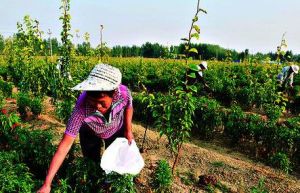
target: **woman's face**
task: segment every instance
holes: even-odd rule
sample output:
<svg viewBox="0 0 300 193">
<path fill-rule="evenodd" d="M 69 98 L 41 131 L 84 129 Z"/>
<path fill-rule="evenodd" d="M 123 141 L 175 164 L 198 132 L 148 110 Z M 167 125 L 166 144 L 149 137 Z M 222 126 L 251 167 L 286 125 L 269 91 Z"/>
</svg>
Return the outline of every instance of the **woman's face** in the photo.
<svg viewBox="0 0 300 193">
<path fill-rule="evenodd" d="M 87 102 L 94 107 L 100 112 L 103 114 L 107 113 L 110 109 L 112 102 L 112 97 L 107 94 L 103 93 L 96 97 L 93 97 L 88 95 L 87 98 Z"/>
</svg>

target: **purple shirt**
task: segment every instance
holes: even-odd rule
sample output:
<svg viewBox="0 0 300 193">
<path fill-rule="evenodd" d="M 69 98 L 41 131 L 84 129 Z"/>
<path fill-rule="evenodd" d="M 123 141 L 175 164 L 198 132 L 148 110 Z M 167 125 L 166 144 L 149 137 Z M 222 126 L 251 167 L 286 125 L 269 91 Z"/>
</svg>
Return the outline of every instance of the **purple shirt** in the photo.
<svg viewBox="0 0 300 193">
<path fill-rule="evenodd" d="M 115 133 L 122 128 L 124 120 L 124 111 L 128 108 L 132 108 L 132 97 L 130 92 L 128 88 L 124 85 L 120 85 L 113 97 L 111 109 L 108 120 L 94 107 L 88 104 L 86 101 L 87 94 L 84 92 L 80 95 L 77 101 L 74 109 L 70 118 L 69 118 L 65 134 L 75 138 L 79 132 L 80 129 L 83 124 L 87 124 L 95 133 L 99 137 L 105 139 L 109 138 Z"/>
</svg>

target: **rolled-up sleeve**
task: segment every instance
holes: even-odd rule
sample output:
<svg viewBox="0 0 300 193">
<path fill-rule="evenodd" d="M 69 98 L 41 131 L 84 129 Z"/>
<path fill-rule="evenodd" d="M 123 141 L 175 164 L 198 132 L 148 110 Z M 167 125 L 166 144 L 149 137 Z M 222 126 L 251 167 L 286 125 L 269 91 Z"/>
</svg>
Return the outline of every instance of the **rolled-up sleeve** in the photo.
<svg viewBox="0 0 300 193">
<path fill-rule="evenodd" d="M 69 118 L 65 132 L 65 134 L 66 134 L 72 137 L 76 138 L 76 137 L 79 132 L 79 130 L 83 122 L 84 118 L 84 114 L 81 108 L 75 107 L 75 108 L 72 113 L 70 118 Z"/>
</svg>

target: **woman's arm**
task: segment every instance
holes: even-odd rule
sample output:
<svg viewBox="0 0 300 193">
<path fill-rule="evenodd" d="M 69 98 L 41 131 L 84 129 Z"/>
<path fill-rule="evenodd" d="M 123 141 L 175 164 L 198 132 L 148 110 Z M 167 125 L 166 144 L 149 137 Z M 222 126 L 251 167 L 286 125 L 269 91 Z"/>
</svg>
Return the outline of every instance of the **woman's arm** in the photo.
<svg viewBox="0 0 300 193">
<path fill-rule="evenodd" d="M 132 140 L 134 137 L 133 138 L 132 127 L 132 123 L 133 109 L 131 106 L 130 108 L 126 108 L 125 110 L 124 119 L 125 132 L 125 136 L 128 140 L 129 144 L 130 144 Z"/>
<path fill-rule="evenodd" d="M 70 149 L 73 143 L 75 138 L 72 137 L 68 135 L 64 134 L 63 138 L 60 143 L 57 150 L 54 155 L 50 164 L 50 166 L 45 180 L 43 186 L 36 192 L 41 193 L 49 193 L 51 189 L 51 187 L 52 181 L 54 177 L 61 165 Z"/>
<path fill-rule="evenodd" d="M 289 83 L 291 88 L 292 86 L 293 88 L 293 83 L 294 73 L 291 73 Z"/>
</svg>

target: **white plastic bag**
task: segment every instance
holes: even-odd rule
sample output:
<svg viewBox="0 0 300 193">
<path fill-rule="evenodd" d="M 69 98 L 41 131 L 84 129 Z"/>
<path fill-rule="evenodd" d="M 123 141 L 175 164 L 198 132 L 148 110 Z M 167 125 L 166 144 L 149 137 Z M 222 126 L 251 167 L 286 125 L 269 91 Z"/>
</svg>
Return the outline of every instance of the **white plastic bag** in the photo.
<svg viewBox="0 0 300 193">
<path fill-rule="evenodd" d="M 107 174 L 113 171 L 118 173 L 122 175 L 123 174 L 130 174 L 135 175 L 139 173 L 144 166 L 144 161 L 134 140 L 132 140 L 132 142 L 129 146 L 128 141 L 126 138 L 116 138 L 114 142 L 105 150 L 102 156 L 100 165 L 101 167 L 106 173 Z"/>
</svg>

